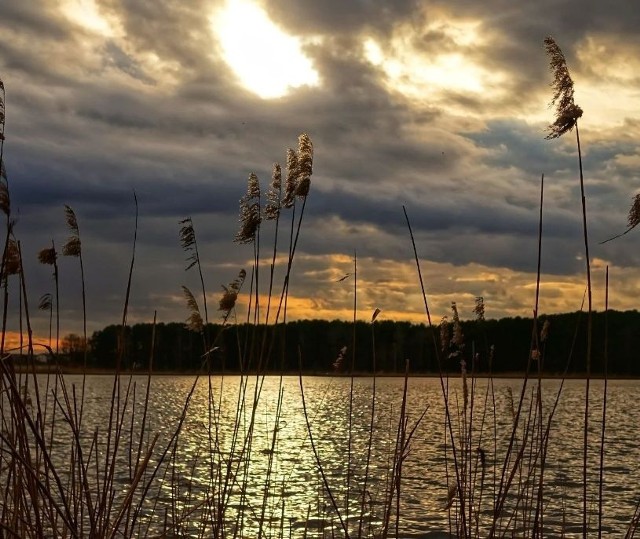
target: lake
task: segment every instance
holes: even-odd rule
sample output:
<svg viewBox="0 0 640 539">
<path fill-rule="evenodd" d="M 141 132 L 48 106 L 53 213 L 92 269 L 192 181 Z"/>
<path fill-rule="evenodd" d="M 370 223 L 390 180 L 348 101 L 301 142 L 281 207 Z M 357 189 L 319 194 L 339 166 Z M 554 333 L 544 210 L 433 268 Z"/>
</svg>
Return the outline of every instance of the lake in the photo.
<svg viewBox="0 0 640 539">
<path fill-rule="evenodd" d="M 216 502 L 226 506 L 224 525 L 228 536 L 254 537 L 261 522 L 269 537 L 340 536 L 340 522 L 325 491 L 308 435 L 298 378 L 268 376 L 258 382 L 259 397 L 253 414 L 257 379 L 231 376 L 198 379 L 180 435 L 151 484 L 142 512 L 137 534 L 155 533 L 161 524 L 175 519 L 184 535 L 197 537 L 203 520 L 214 518 Z M 450 434 L 457 440 L 460 468 L 466 471 L 468 493 L 465 498 L 481 509 L 467 520 L 482 535 L 490 529 L 493 513 L 492 503 L 500 478 L 522 387 L 522 380 L 504 379 L 469 381 L 469 400 L 465 411 L 463 386 L 459 376 L 448 379 L 452 430 L 447 431 L 440 380 L 436 378 L 409 378 L 406 406 L 409 432 L 424 412 L 407 450 L 401 471 L 399 537 L 441 537 L 461 523 L 455 512 L 459 499 L 447 510 L 449 485 L 455 484 Z M 371 420 L 373 378 L 350 378 L 338 377 L 303 377 L 303 385 L 312 436 L 325 476 L 344 521 L 354 537 L 358 532 Z M 543 481 L 544 536 L 578 537 L 581 533 L 584 400 L 585 381 L 567 379 L 551 424 Z M 639 382 L 616 380 L 609 382 L 603 492 L 602 534 L 621 536 L 626 531 L 640 495 Z M 528 381 L 510 463 L 520 454 L 498 528 L 518 532 L 532 515 L 531 506 L 521 500 L 535 500 L 540 472 L 538 451 L 561 381 L 544 379 L 541 388 L 541 406 L 534 406 L 537 380 Z M 404 385 L 402 378 L 377 378 L 372 440 L 364 498 L 362 534 L 368 536 L 381 527 L 393 462 Z M 195 378 L 191 376 L 153 376 L 151 382 L 144 447 L 159 432 L 158 443 L 149 463 L 151 468 L 173 434 Z M 125 496 L 133 476 L 147 377 L 134 375 L 129 391 L 129 403 L 122 417 L 121 446 L 115 480 L 116 498 Z M 88 446 L 98 431 L 97 455 L 103 458 L 113 385 L 113 377 L 87 375 L 82 440 Z M 589 529 L 596 531 L 603 381 L 591 381 L 588 482 Z M 70 436 L 59 413 L 54 444 L 55 461 L 63 468 L 68 461 Z M 234 477 L 227 486 L 228 498 L 218 499 L 222 477 Z M 67 387 L 81 387 L 81 376 L 65 376 Z M 389 536 L 395 536 L 395 499 Z M 129 378 L 122 377 L 121 392 L 123 402 Z M 521 443 L 529 436 L 534 441 L 529 445 Z"/>
</svg>

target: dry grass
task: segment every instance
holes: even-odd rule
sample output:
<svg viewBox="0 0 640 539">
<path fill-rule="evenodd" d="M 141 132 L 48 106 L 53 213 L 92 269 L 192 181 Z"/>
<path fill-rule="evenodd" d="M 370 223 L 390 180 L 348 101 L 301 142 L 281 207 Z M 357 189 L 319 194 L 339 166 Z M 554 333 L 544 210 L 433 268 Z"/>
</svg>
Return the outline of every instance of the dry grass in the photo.
<svg viewBox="0 0 640 539">
<path fill-rule="evenodd" d="M 313 173 L 313 144 L 306 133 L 299 136 L 297 150 L 287 150 L 287 176 L 283 186 L 281 165 L 275 164 L 266 197 L 257 175 L 252 173 L 240 205 L 240 225 L 235 242 L 251 246 L 254 263 L 224 288 L 218 305 L 223 317 L 222 331 L 235 330 L 237 295 L 248 288 L 247 326 L 236 330 L 241 369 L 230 429 L 224 425 L 225 379 L 215 386 L 210 375 L 220 334 L 209 336 L 207 295 L 193 219 L 181 220 L 180 242 L 187 255 L 187 270 L 197 267 L 202 289 L 202 308 L 193 292 L 184 285 L 189 327 L 202 336 L 202 375 L 194 378 L 174 420 L 161 435 L 150 428 L 154 332 L 146 382 L 141 385 L 121 369 L 126 352 L 122 338 L 105 423 L 89 431 L 83 420 L 86 398 L 85 376 L 79 388 L 57 371 L 43 377 L 36 374 L 22 255 L 12 219 L 9 183 L 3 161 L 5 102 L 4 87 L 0 80 L 0 207 L 7 220 L 1 274 L 4 301 L 0 371 L 0 485 L 0 537 L 176 537 L 186 535 L 201 537 L 283 537 L 294 532 L 285 521 L 287 479 L 274 456 L 280 439 L 284 386 L 280 376 L 277 403 L 265 423 L 270 445 L 262 450 L 267 463 L 256 478 L 254 441 L 266 373 L 276 371 L 285 349 L 289 286 Z M 447 476 L 449 532 L 456 537 L 548 536 L 544 506 L 548 496 L 545 472 L 554 416 L 563 391 L 564 379 L 552 397 L 552 409 L 543 408 L 545 390 L 541 376 L 548 326 L 538 327 L 536 302 L 529 357 L 520 392 L 512 396 L 507 439 L 498 429 L 496 397 L 491 376 L 481 390 L 475 370 L 480 353 L 464 339 L 456 305 L 452 304 L 451 322 L 443 318 L 438 338 L 432 324 L 424 280 L 409 218 L 405 209 L 428 325 L 432 327 L 444 410 L 444 464 Z M 345 346 L 333 365 L 352 374 L 343 479 L 334 480 L 318 448 L 312 413 L 308 410 L 302 375 L 300 386 L 306 429 L 301 445 L 311 452 L 322 487 L 316 499 L 310 500 L 303 535 L 307 537 L 312 504 L 321 505 L 322 529 L 343 537 L 399 537 L 402 531 L 403 468 L 426 409 L 411 417 L 407 409 L 409 366 L 406 362 L 402 397 L 381 491 L 372 496 L 372 448 L 378 402 L 374 351 L 367 440 L 357 453 L 352 417 L 354 410 L 353 361 L 350 368 Z M 551 37 L 544 40 L 553 76 L 555 119 L 546 138 L 555 139 L 575 129 L 578 144 L 588 299 L 587 385 L 585 394 L 582 529 L 584 538 L 595 530 L 587 524 L 593 513 L 587 506 L 587 476 L 591 318 L 591 280 L 585 196 L 578 123 L 583 111 L 573 101 L 573 83 L 563 53 Z M 18 322 L 26 327 L 25 357 L 30 371 L 19 373 L 4 346 L 10 292 L 22 299 Z M 206 386 L 206 410 L 198 417 L 206 431 L 200 448 L 188 463 L 181 461 L 184 426 L 191 420 L 194 394 L 201 380 Z M 86 369 L 87 348 L 85 287 L 79 224 L 75 212 L 68 205 L 63 209 L 70 234 L 61 254 L 79 259 L 83 302 L 84 364 Z M 44 295 L 39 307 L 50 312 L 50 341 L 54 311 L 59 342 L 58 255 L 53 244 L 39 252 L 39 262 L 53 267 L 57 293 Z M 274 226 L 269 274 L 261 277 L 261 227 Z M 597 534 L 601 532 L 606 404 L 602 421 Z M 283 267 L 278 267 L 279 231 L 286 210 L 291 214 Z M 122 319 L 122 336 L 126 325 L 137 232 L 137 201 L 131 262 Z M 454 391 L 443 361 L 454 359 L 460 367 L 453 377 L 460 383 L 460 392 Z M 631 207 L 627 232 L 640 223 L 640 194 Z M 357 309 L 357 259 L 354 255 L 353 288 L 354 323 Z M 258 482 L 261 502 L 257 508 L 250 505 L 249 494 Z M 371 319 L 372 348 L 375 352 L 376 321 L 381 311 L 376 308 Z M 484 319 L 484 298 L 477 298 L 474 312 L 481 323 Z M 640 510 L 632 518 L 627 535 L 631 538 L 640 520 Z M 44 345 L 53 366 L 57 365 L 58 351 Z M 541 183 L 539 261 L 541 256 L 543 187 Z M 486 343 L 482 355 L 491 363 L 494 348 Z M 197 476 L 204 465 L 206 478 Z M 266 298 L 259 292 L 266 285 Z"/>
</svg>

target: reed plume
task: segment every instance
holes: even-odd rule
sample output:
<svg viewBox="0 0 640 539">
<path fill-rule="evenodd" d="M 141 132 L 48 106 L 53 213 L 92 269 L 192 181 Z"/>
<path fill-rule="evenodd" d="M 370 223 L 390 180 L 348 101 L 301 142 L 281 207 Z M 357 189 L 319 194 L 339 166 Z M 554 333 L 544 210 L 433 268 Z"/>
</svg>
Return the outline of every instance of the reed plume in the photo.
<svg viewBox="0 0 640 539">
<path fill-rule="evenodd" d="M 347 346 L 345 344 L 339 351 L 336 360 L 332 363 L 332 367 L 337 371 L 341 371 L 344 365 L 347 350 Z"/>
<path fill-rule="evenodd" d="M 545 48 L 550 62 L 550 68 L 553 74 L 553 82 L 551 83 L 554 93 L 550 105 L 556 107 L 555 117 L 555 121 L 548 126 L 547 140 L 557 138 L 570 131 L 574 128 L 578 119 L 582 116 L 583 112 L 581 108 L 575 104 L 574 97 L 574 84 L 569 72 L 563 52 L 552 37 L 548 36 L 544 41 Z"/>
<path fill-rule="evenodd" d="M 64 205 L 65 216 L 70 233 L 71 233 L 67 241 L 62 248 L 62 252 L 64 256 L 79 257 L 81 256 L 81 244 L 77 219 L 74 211 L 69 205 Z"/>
<path fill-rule="evenodd" d="M 446 315 L 442 317 L 439 326 L 440 343 L 442 352 L 446 353 L 450 345 L 450 336 L 448 319 Z"/>
<path fill-rule="evenodd" d="M 185 269 L 186 272 L 195 266 L 197 267 L 201 286 L 203 302 L 204 317 L 205 331 L 209 323 L 207 297 L 205 285 L 199 253 L 195 230 L 191 217 L 188 217 L 178 223 L 182 225 L 180 232 L 180 242 L 184 251 L 189 254 L 186 260 L 189 263 Z M 203 334 L 205 351 L 210 347 L 208 332 L 206 330 Z"/>
<path fill-rule="evenodd" d="M 310 188 L 311 178 L 313 167 L 313 146 L 309 137 L 306 133 L 302 133 L 299 137 L 298 141 L 297 164 L 297 184 L 295 190 L 295 195 L 301 198 L 308 196 Z"/>
<path fill-rule="evenodd" d="M 308 178 L 312 175 L 313 167 L 313 144 L 308 134 L 303 133 L 298 136 L 298 165 L 297 170 L 299 181 Z"/>
<path fill-rule="evenodd" d="M 193 294 L 188 287 L 183 285 L 182 288 L 186 299 L 189 312 L 189 316 L 187 319 L 186 324 L 189 330 L 202 334 L 204 325 L 197 302 Z"/>
<path fill-rule="evenodd" d="M 549 334 L 550 324 L 549 320 L 547 319 L 546 319 L 543 324 L 540 336 L 540 342 L 542 343 L 546 342 L 547 339 Z"/>
<path fill-rule="evenodd" d="M 46 293 L 41 296 L 39 301 L 38 308 L 40 310 L 47 311 L 51 309 L 52 307 L 52 294 L 50 293 Z"/>
<path fill-rule="evenodd" d="M 55 265 L 57 258 L 57 253 L 54 247 L 50 248 L 46 248 L 41 250 L 38 254 L 38 259 L 40 263 L 48 265 Z"/>
<path fill-rule="evenodd" d="M 6 251 L 3 274 L 2 277 L 5 282 L 9 275 L 19 275 L 21 266 L 20 257 L 20 253 L 17 242 L 14 238 L 10 238 L 6 247 Z"/>
<path fill-rule="evenodd" d="M 473 311 L 478 321 L 485 321 L 485 308 L 484 299 L 481 295 L 475 298 L 475 305 Z"/>
<path fill-rule="evenodd" d="M 248 180 L 247 194 L 240 200 L 240 228 L 234 240 L 236 243 L 252 243 L 255 241 L 257 232 L 261 222 L 260 187 L 258 178 L 254 173 L 250 173 Z"/>
<path fill-rule="evenodd" d="M 627 229 L 621 233 L 618 234 L 599 243 L 603 244 L 618 238 L 625 235 L 636 227 L 640 222 L 640 193 L 634 196 L 632 204 L 630 209 L 628 215 Z"/>
<path fill-rule="evenodd" d="M 58 352 L 60 331 L 59 308 L 59 277 L 57 260 L 58 256 L 53 239 L 51 248 L 43 248 L 38 254 L 38 259 L 41 264 L 53 266 L 53 276 L 55 283 L 55 288 L 56 298 L 55 302 L 56 308 L 56 353 Z M 52 308 L 50 315 L 52 318 Z"/>
<path fill-rule="evenodd" d="M 182 247 L 185 252 L 190 253 L 186 260 L 189 264 L 185 269 L 186 272 L 199 262 L 199 252 L 198 254 L 195 232 L 193 225 L 192 219 L 189 217 L 178 222 L 182 226 L 180 230 L 180 242 Z"/>
<path fill-rule="evenodd" d="M 456 355 L 461 351 L 464 346 L 464 337 L 461 326 L 456 302 L 452 302 L 451 304 L 453 324 L 453 330 L 452 343 L 456 346 L 458 350 L 453 354 Z"/>
<path fill-rule="evenodd" d="M 583 511 L 582 532 L 583 538 L 587 536 L 587 471 L 588 449 L 589 414 L 591 366 L 592 346 L 592 289 L 585 189 L 578 121 L 583 113 L 582 109 L 574 103 L 574 96 L 573 81 L 570 76 L 563 53 L 552 37 L 547 37 L 544 41 L 554 78 L 552 85 L 554 93 L 551 105 L 556 104 L 556 121 L 549 126 L 549 133 L 546 138 L 551 139 L 558 138 L 575 127 L 578 154 L 579 176 L 585 257 L 588 305 L 587 326 L 585 407 L 583 438 Z"/>
<path fill-rule="evenodd" d="M 49 347 L 51 347 L 52 333 L 53 304 L 53 297 L 51 293 L 44 293 L 40 298 L 38 306 L 38 309 L 44 311 L 48 311 L 49 315 Z"/>
<path fill-rule="evenodd" d="M 287 208 L 291 208 L 295 201 L 295 194 L 297 186 L 298 170 L 298 156 L 293 149 L 289 148 L 287 151 L 287 176 L 285 184 L 285 193 L 282 202 L 283 207 Z"/>
<path fill-rule="evenodd" d="M 629 229 L 635 228 L 640 222 L 640 194 L 636 194 L 633 201 L 632 206 L 629 212 L 628 219 L 628 225 Z"/>
<path fill-rule="evenodd" d="M 82 309 L 83 313 L 83 373 L 81 389 L 80 406 L 78 420 L 78 426 L 81 425 L 83 416 L 88 354 L 87 319 L 86 289 L 84 268 L 80 236 L 78 223 L 76 215 L 73 209 L 69 206 L 65 204 L 64 208 L 65 216 L 70 235 L 66 243 L 63 245 L 62 252 L 64 256 L 69 256 L 78 258 L 79 262 L 81 278 Z"/>
<path fill-rule="evenodd" d="M 246 272 L 243 268 L 239 273 L 237 278 L 228 285 L 229 286 L 222 285 L 223 290 L 223 294 L 219 302 L 219 311 L 225 312 L 227 317 L 229 313 L 235 306 L 238 295 L 246 278 Z"/>
<path fill-rule="evenodd" d="M 273 164 L 272 181 L 267 194 L 267 201 L 264 212 L 264 218 L 267 220 L 275 220 L 279 217 L 282 205 L 282 175 L 281 166 L 277 163 Z"/>
</svg>

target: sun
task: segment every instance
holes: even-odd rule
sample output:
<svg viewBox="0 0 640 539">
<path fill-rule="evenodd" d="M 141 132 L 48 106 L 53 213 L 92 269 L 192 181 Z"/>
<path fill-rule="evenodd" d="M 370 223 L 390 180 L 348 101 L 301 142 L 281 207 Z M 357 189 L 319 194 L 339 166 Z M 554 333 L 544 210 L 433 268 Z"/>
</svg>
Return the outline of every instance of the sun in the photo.
<svg viewBox="0 0 640 539">
<path fill-rule="evenodd" d="M 477 50 L 486 45 L 487 38 L 477 22 L 443 17 L 441 19 L 425 20 L 423 24 L 403 24 L 398 26 L 384 45 L 371 36 L 362 41 L 362 56 L 383 75 L 385 87 L 415 101 L 431 104 L 435 103 L 453 113 L 460 113 L 464 110 L 451 96 L 461 96 L 473 99 L 496 99 L 503 90 L 505 77 L 501 72 L 489 69 L 481 64 Z M 436 46 L 425 40 L 424 35 L 437 35 L 445 46 Z"/>
<path fill-rule="evenodd" d="M 113 36 L 113 30 L 109 22 L 100 12 L 95 0 L 64 0 L 61 5 L 62 12 L 72 21 L 89 30 L 102 35 L 109 36 Z"/>
<path fill-rule="evenodd" d="M 223 7 L 212 14 L 210 18 L 211 28 L 221 47 L 223 58 L 237 76 L 243 86 L 264 99 L 271 99 L 285 96 L 293 89 L 303 86 L 318 86 L 319 76 L 311 61 L 304 53 L 302 39 L 287 34 L 272 21 L 261 7 L 248 0 L 227 0 Z"/>
</svg>

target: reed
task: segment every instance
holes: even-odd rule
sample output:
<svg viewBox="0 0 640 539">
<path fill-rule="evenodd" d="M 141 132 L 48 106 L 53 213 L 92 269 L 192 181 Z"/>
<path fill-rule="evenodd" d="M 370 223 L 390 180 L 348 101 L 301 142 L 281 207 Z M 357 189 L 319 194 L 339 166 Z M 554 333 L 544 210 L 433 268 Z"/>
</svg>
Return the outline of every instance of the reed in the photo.
<svg viewBox="0 0 640 539">
<path fill-rule="evenodd" d="M 586 204 L 582 156 L 578 123 L 578 119 L 582 117 L 583 111 L 574 101 L 574 84 L 569 72 L 563 52 L 552 37 L 548 36 L 544 41 L 554 78 L 552 85 L 554 92 L 551 104 L 556 106 L 555 121 L 549 127 L 548 139 L 558 138 L 571 131 L 575 128 L 578 157 L 579 176 L 586 272 L 587 298 L 587 328 L 586 377 L 583 448 L 583 538 L 587 536 L 587 471 L 590 391 L 592 340 L 592 289 Z"/>
<path fill-rule="evenodd" d="M 298 531 L 286 518 L 296 465 L 280 458 L 288 404 L 283 375 L 289 293 L 313 174 L 313 145 L 309 136 L 301 133 L 296 150 L 287 150 L 285 182 L 280 165 L 275 163 L 266 195 L 255 172 L 249 175 L 246 194 L 240 200 L 240 226 L 234 241 L 250 250 L 247 265 L 222 289 L 218 302 L 219 328 L 215 335 L 209 314 L 210 299 L 192 217 L 180 221 L 179 243 L 187 255 L 187 270 L 196 267 L 199 293 L 183 285 L 188 326 L 202 342 L 198 374 L 187 385 L 170 424 L 155 428 L 150 417 L 160 390 L 154 377 L 156 313 L 153 317 L 149 357 L 144 376 L 135 377 L 127 361 L 128 316 L 138 232 L 138 200 L 134 192 L 135 219 L 131 257 L 119 333 L 117 361 L 107 405 L 108 419 L 104 425 L 91 423 L 85 415 L 88 345 L 86 288 L 79 223 L 74 209 L 64 206 L 69 235 L 61 254 L 79 259 L 83 326 L 83 374 L 80 388 L 61 373 L 58 253 L 54 241 L 38 255 L 39 262 L 52 267 L 56 294 L 46 293 L 38 306 L 49 315 L 49 344 L 33 342 L 23 255 L 11 212 L 9 184 L 3 160 L 5 135 L 5 92 L 0 80 L 0 208 L 5 215 L 6 229 L 0 274 L 3 293 L 2 341 L 0 348 L 0 536 L 31 537 L 274 537 L 312 536 L 314 523 L 318 537 L 402 537 L 405 467 L 428 409 L 412 410 L 409 404 L 411 361 L 406 358 L 396 412 L 387 414 L 379 395 L 376 335 L 379 308 L 370 317 L 372 382 L 356 387 L 355 360 L 358 301 L 358 259 L 354 252 L 352 277 L 353 289 L 353 332 L 350 352 L 343 346 L 333 366 L 349 375 L 344 435 L 340 442 L 340 463 L 325 457 L 329 449 L 316 413 L 333 411 L 329 386 L 319 403 L 312 403 L 302 372 L 304 354 L 299 346 L 299 391 L 304 430 L 295 434 L 309 466 L 307 481 L 321 486 L 297 516 L 301 524 Z M 500 414 L 492 372 L 494 344 L 466 341 L 456 302 L 437 330 L 433 323 L 419 255 L 408 212 L 403 208 L 436 360 L 444 420 L 442 464 L 445 470 L 450 536 L 464 538 L 519 536 L 538 538 L 557 533 L 546 517 L 549 444 L 578 334 L 579 317 L 559 388 L 552 394 L 544 387 L 543 370 L 550 327 L 538 308 L 542 269 L 544 175 L 540 187 L 536 289 L 529 352 L 520 391 L 509 395 L 508 411 Z M 592 289 L 582 155 L 578 126 L 583 111 L 573 101 L 573 85 L 563 53 L 551 37 L 544 41 L 552 70 L 556 114 L 547 138 L 554 139 L 576 129 L 586 274 L 587 331 L 586 384 L 583 436 L 581 533 L 586 538 L 593 512 L 588 506 L 588 441 L 590 398 L 592 319 Z M 11 293 L 20 298 L 19 322 L 27 341 L 18 348 L 25 360 L 20 366 L 5 347 Z M 605 377 L 598 468 L 597 534 L 602 536 L 607 384 Z M 224 332 L 233 332 L 241 371 L 232 381 L 226 374 L 220 347 Z M 265 402 L 264 387 L 270 372 L 279 372 L 275 403 Z M 36 370 L 35 349 L 45 350 L 53 369 L 43 376 Z M 640 194 L 631 207 L 625 234 L 640 222 Z M 262 227 L 273 226 L 273 241 L 263 262 Z M 475 320 L 484 325 L 485 298 L 475 298 Z M 632 537 L 640 521 L 639 504 L 625 536 Z M 391 426 L 386 444 L 378 444 L 383 419 Z M 200 446 L 193 452 L 185 440 L 193 428 Z M 489 378 L 480 380 L 478 365 L 487 363 Z M 279 231 L 286 211 L 291 215 L 286 234 Z M 53 306 L 56 310 L 56 339 L 53 347 Z M 364 420 L 358 423 L 354 414 L 364 408 Z M 608 271 L 605 306 L 608 311 Z M 259 269 L 269 264 L 267 276 Z"/>
</svg>

